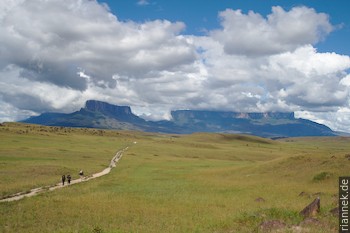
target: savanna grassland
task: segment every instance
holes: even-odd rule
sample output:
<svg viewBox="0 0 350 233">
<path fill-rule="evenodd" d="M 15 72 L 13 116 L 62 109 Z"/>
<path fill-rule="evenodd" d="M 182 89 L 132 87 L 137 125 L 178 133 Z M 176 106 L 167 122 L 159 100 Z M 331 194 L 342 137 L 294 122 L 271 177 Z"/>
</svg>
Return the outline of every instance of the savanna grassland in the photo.
<svg viewBox="0 0 350 233">
<path fill-rule="evenodd" d="M 270 220 L 279 220 L 287 224 L 281 232 L 337 232 L 338 218 L 330 214 L 330 210 L 337 206 L 338 177 L 349 175 L 350 167 L 350 138 L 341 137 L 307 138 L 291 138 L 280 140 L 273 140 L 241 135 L 199 133 L 190 135 L 172 135 L 119 131 L 49 127 L 11 123 L 0 125 L 0 198 L 36 187 L 58 183 L 62 174 L 71 174 L 75 180 L 79 170 L 83 169 L 86 175 L 101 171 L 108 166 L 111 159 L 117 151 L 129 146 L 115 169 L 105 176 L 86 182 L 12 202 L 0 202 L 0 232 L 165 232 L 261 232 L 260 223 Z M 318 195 L 321 200 L 321 210 L 312 223 L 306 224 L 299 213 L 304 207 L 314 200 Z"/>
</svg>

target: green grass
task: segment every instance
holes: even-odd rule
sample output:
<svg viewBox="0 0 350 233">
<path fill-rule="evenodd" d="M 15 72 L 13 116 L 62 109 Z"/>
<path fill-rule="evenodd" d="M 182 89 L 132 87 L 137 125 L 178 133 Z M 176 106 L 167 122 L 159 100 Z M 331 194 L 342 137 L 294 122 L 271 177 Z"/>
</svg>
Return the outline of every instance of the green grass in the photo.
<svg viewBox="0 0 350 233">
<path fill-rule="evenodd" d="M 0 127 L 0 188 L 0 196 L 5 196 L 9 194 L 25 190 L 44 185 L 54 184 L 60 181 L 62 174 L 71 174 L 73 179 L 78 178 L 78 171 L 83 168 L 86 175 L 102 170 L 109 165 L 110 160 L 116 152 L 118 150 L 131 143 L 126 137 L 110 136 L 95 136 L 104 131 L 69 129 L 54 127 L 43 127 L 27 125 L 12 124 L 7 127 Z M 107 132 L 105 134 L 110 134 L 113 132 Z"/>
<path fill-rule="evenodd" d="M 101 170 L 108 165 L 116 151 L 128 145 L 130 146 L 115 169 L 108 175 L 94 180 L 10 203 L 0 203 L 0 232 L 257 232 L 262 221 L 277 219 L 283 221 L 290 227 L 303 221 L 298 213 L 318 195 L 321 199 L 321 213 L 316 217 L 322 222 L 323 226 L 310 226 L 310 232 L 336 232 L 337 219 L 327 213 L 336 205 L 334 196 L 338 191 L 338 176 L 348 175 L 350 163 L 345 156 L 350 150 L 350 138 L 296 138 L 277 141 L 242 135 L 212 134 L 174 135 L 165 135 L 131 132 L 104 131 L 81 129 L 52 128 L 18 124 L 10 124 L 0 128 L 0 188 L 3 196 L 14 192 L 27 190 L 33 187 L 57 183 L 62 173 L 70 172 L 75 175 L 82 168 L 90 174 Z M 266 202 L 255 202 L 260 196 Z M 306 192 L 308 196 L 298 196 L 302 192 Z M 327 173 L 327 178 L 321 178 L 323 173 Z M 33 181 L 32 175 L 37 176 Z"/>
</svg>

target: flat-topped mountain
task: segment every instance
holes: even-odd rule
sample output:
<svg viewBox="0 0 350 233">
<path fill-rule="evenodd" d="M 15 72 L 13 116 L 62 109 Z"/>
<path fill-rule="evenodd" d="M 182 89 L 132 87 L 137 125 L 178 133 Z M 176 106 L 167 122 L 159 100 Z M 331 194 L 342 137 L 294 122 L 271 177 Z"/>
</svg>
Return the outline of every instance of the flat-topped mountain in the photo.
<svg viewBox="0 0 350 233">
<path fill-rule="evenodd" d="M 105 115 L 109 115 L 114 117 L 125 118 L 133 117 L 135 116 L 132 112 L 130 107 L 128 106 L 118 106 L 99 101 L 89 100 L 88 100 L 85 105 L 85 109 L 94 112 L 99 112 Z"/>
<path fill-rule="evenodd" d="M 294 113 L 292 112 L 277 112 L 255 113 L 257 112 L 250 113 L 234 112 L 212 111 L 203 111 L 181 110 L 176 110 L 178 111 L 173 111 L 172 114 L 173 119 L 177 119 L 183 117 L 184 115 L 187 119 L 188 117 L 193 118 L 207 118 L 211 116 L 214 117 L 214 116 L 218 116 L 226 118 L 248 119 L 254 120 L 253 119 L 265 119 L 269 118 L 274 119 L 288 119 L 292 120 L 296 118 L 294 118 Z"/>
<path fill-rule="evenodd" d="M 172 120 L 168 121 L 147 121 L 133 114 L 129 106 L 119 106 L 95 100 L 89 100 L 81 110 L 69 114 L 57 113 L 45 113 L 25 120 L 22 122 L 53 126 L 81 127 L 126 130 L 136 130 L 152 132 L 171 133 L 175 133 L 214 132 L 239 133 L 250 134 L 265 137 L 285 137 L 308 136 L 332 136 L 337 135 L 329 127 L 309 120 L 295 118 L 294 112 L 277 112 L 255 113 L 249 113 L 222 111 L 179 110 L 171 111 Z"/>
</svg>

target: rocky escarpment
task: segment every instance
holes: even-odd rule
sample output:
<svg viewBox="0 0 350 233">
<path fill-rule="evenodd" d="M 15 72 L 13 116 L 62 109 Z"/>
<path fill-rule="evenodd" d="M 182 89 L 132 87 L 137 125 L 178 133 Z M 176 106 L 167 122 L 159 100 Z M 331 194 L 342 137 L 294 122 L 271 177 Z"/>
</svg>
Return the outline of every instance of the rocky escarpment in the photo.
<svg viewBox="0 0 350 233">
<path fill-rule="evenodd" d="M 168 121 L 147 121 L 133 114 L 129 106 L 119 106 L 100 101 L 90 100 L 79 111 L 68 114 L 56 113 L 44 113 L 39 116 L 29 118 L 22 122 L 54 126 L 85 127 L 111 129 L 138 130 L 151 132 L 174 133 L 215 132 L 238 133 L 250 134 L 265 137 L 285 137 L 308 136 L 334 136 L 335 134 L 331 129 L 324 125 L 308 120 L 295 118 L 294 112 L 280 112 L 250 113 L 222 111 L 181 110 L 171 111 L 172 120 Z"/>
</svg>

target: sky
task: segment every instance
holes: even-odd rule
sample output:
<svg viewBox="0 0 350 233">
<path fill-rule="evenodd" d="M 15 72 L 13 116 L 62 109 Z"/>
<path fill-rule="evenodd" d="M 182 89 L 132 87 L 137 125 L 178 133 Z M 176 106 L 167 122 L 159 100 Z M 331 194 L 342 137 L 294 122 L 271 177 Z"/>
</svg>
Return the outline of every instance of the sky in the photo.
<svg viewBox="0 0 350 233">
<path fill-rule="evenodd" d="M 1 0 L 0 5 L 0 121 L 16 121 L 45 112 L 73 112 L 83 107 L 86 100 L 92 99 L 104 101 L 114 104 L 131 106 L 134 113 L 148 120 L 171 119 L 171 110 L 185 109 L 248 112 L 265 112 L 270 111 L 295 112 L 296 116 L 325 124 L 334 130 L 350 132 L 350 124 L 350 16 L 346 11 L 350 8 L 349 0 L 234 0 L 204 1 L 190 0 L 184 1 L 146 0 Z"/>
</svg>

